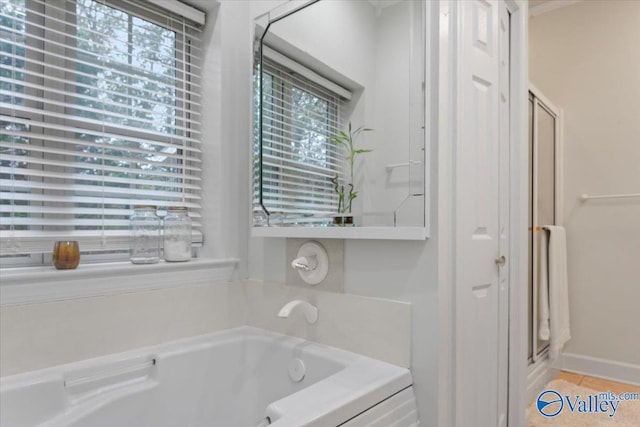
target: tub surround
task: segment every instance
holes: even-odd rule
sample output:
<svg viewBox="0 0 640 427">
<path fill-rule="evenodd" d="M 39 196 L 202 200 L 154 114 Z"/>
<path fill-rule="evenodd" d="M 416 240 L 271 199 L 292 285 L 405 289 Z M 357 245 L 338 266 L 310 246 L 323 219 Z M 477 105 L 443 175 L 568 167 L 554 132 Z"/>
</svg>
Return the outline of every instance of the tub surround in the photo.
<svg viewBox="0 0 640 427">
<path fill-rule="evenodd" d="M 247 324 L 253 326 L 297 337 L 340 348 L 404 367 L 409 367 L 411 362 L 411 304 L 390 300 L 291 287 L 269 282 L 247 281 L 244 285 L 247 301 Z M 312 325 L 308 324 L 301 313 L 292 313 L 291 318 L 279 318 L 277 314 L 283 305 L 294 299 L 302 299 L 310 302 L 319 309 L 318 322 Z"/>
<path fill-rule="evenodd" d="M 251 326 L 305 339 L 350 351 L 404 367 L 410 367 L 410 329 L 411 309 L 410 304 L 388 300 L 289 287 L 279 284 L 254 281 L 244 281 L 156 290 L 42 303 L 18 305 L 0 308 L 0 377 L 125 351 L 137 348 L 241 326 Z M 288 318 L 279 318 L 278 313 L 282 306 L 293 299 L 307 300 L 319 308 L 319 317 L 316 324 L 309 325 L 300 313 L 294 313 Z"/>
<path fill-rule="evenodd" d="M 245 308 L 241 303 L 242 287 L 229 284 L 155 290 L 43 303 L 19 305 L 0 309 L 0 375 L 4 376 L 106 355 L 141 347 L 243 325 L 245 316 Z"/>
</svg>

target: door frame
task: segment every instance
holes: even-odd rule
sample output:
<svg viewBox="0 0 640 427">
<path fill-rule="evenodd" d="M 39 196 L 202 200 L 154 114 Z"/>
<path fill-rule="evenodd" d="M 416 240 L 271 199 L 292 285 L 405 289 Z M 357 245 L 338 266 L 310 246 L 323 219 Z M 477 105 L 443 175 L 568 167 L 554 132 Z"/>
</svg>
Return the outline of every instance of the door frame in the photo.
<svg viewBox="0 0 640 427">
<path fill-rule="evenodd" d="M 455 391 L 456 356 L 454 343 L 460 338 L 455 326 L 455 251 L 455 177 L 454 148 L 457 136 L 457 95 L 458 91 L 456 71 L 459 59 L 461 30 L 460 5 L 456 0 L 441 0 L 439 4 L 438 25 L 438 95 L 437 148 L 433 151 L 437 159 L 437 219 L 439 327 L 438 372 L 438 426 L 453 426 L 456 419 L 456 411 L 464 406 L 464 402 L 455 402 Z M 500 0 L 505 2 L 511 15 L 510 80 L 511 97 L 510 110 L 510 208 L 509 267 L 509 325 L 508 418 L 508 426 L 517 427 L 525 424 L 527 364 L 527 277 L 528 177 L 528 165 L 529 159 L 527 134 L 528 124 L 528 8 L 525 0 Z"/>
<path fill-rule="evenodd" d="M 528 147 L 528 91 L 529 87 L 528 66 L 528 7 L 526 1 L 516 0 L 506 0 L 507 6 L 511 14 L 511 155 L 510 174 L 511 178 L 510 217 L 510 259 L 512 260 L 510 273 L 509 318 L 509 399 L 508 426 L 526 426 L 525 413 L 527 403 L 526 396 L 528 319 L 527 314 L 528 292 L 528 220 L 529 202 L 528 179 L 529 152 Z"/>
</svg>

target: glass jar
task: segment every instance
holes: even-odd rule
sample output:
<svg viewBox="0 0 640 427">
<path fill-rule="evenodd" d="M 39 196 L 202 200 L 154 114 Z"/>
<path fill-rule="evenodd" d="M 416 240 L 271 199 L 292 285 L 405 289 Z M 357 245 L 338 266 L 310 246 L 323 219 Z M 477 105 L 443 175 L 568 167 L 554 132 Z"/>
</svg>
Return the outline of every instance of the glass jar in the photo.
<svg viewBox="0 0 640 427">
<path fill-rule="evenodd" d="M 164 249 L 164 260 L 170 262 L 190 261 L 192 252 L 191 245 L 191 240 L 192 222 L 186 207 L 169 207 L 166 215 L 164 219 L 164 237 L 163 241 Z"/>
<path fill-rule="evenodd" d="M 135 264 L 145 264 L 156 263 L 159 261 L 160 253 L 161 223 L 160 219 L 156 214 L 156 206 L 144 205 L 134 206 L 134 212 L 130 219 L 130 237 L 129 242 L 131 262 Z"/>
</svg>

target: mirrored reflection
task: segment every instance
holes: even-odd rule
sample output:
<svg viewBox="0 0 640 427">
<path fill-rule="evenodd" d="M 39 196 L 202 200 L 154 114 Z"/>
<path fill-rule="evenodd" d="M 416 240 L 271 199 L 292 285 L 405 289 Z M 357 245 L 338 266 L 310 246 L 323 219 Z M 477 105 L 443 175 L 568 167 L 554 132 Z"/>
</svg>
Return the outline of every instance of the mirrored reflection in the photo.
<svg viewBox="0 0 640 427">
<path fill-rule="evenodd" d="M 414 1 L 324 0 L 300 4 L 293 10 L 275 10 L 257 19 L 254 70 L 254 226 L 289 226 L 344 227 L 358 226 L 423 227 L 425 219 L 425 104 L 424 81 L 425 76 L 423 3 Z"/>
</svg>

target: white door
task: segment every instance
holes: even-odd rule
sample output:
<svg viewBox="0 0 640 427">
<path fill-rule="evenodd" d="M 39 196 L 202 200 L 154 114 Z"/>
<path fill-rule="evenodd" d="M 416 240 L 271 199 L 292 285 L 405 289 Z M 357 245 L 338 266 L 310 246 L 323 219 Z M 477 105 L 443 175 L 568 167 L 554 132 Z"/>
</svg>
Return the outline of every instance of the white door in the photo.
<svg viewBox="0 0 640 427">
<path fill-rule="evenodd" d="M 455 349 L 455 425 L 461 427 L 489 427 L 506 425 L 508 373 L 508 284 L 509 156 L 509 14 L 503 2 L 478 0 L 459 1 L 460 23 L 457 126 L 459 132 L 455 149 L 456 175 L 455 323 L 456 332 Z"/>
</svg>

